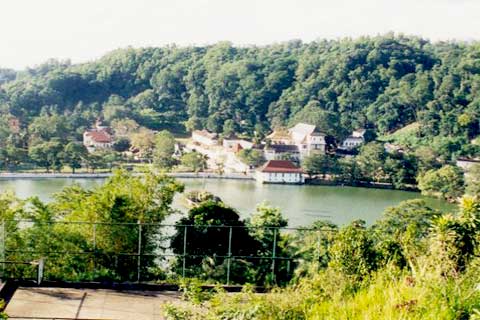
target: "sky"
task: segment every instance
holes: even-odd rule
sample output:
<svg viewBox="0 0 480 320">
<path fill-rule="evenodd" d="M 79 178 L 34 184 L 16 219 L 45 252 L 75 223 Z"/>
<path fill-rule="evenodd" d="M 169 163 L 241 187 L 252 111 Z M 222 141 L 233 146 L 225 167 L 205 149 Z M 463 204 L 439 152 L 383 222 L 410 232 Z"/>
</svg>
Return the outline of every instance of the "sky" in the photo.
<svg viewBox="0 0 480 320">
<path fill-rule="evenodd" d="M 93 60 L 114 49 L 130 46 L 136 47 L 159 46 L 175 43 L 179 45 L 204 45 L 226 40 L 238 45 L 261 45 L 301 38 L 305 42 L 326 38 L 331 39 L 383 34 L 390 32 L 421 36 L 433 41 L 444 40 L 480 40 L 480 0 L 167 0 L 0 0 L 0 67 L 19 69 L 40 64 L 50 58 L 69 59 L 74 63 Z"/>
</svg>

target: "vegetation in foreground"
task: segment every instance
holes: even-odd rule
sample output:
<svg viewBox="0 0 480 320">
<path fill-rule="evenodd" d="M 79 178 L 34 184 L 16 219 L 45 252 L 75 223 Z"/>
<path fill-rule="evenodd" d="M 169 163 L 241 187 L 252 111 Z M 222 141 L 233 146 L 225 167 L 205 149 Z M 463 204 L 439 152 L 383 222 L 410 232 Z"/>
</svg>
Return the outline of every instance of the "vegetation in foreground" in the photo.
<svg viewBox="0 0 480 320">
<path fill-rule="evenodd" d="M 250 218 L 242 221 L 236 211 L 214 196 L 200 193 L 187 195 L 196 201 L 188 213 L 177 224 L 169 245 L 178 258 L 170 261 L 154 259 L 155 253 L 163 249 L 165 233 L 159 228 L 144 228 L 140 234 L 139 223 L 160 222 L 173 213 L 171 206 L 174 195 L 183 190 L 183 186 L 171 178 L 154 174 L 138 177 L 119 171 L 103 185 L 89 191 L 76 186 L 69 187 L 57 194 L 52 202 L 45 204 L 36 199 L 20 200 L 9 194 L 0 196 L 0 214 L 5 223 L 7 260 L 30 261 L 46 255 L 45 277 L 52 280 L 139 281 L 163 281 L 167 279 L 180 282 L 192 307 L 167 306 L 167 315 L 172 319 L 432 319 L 478 319 L 480 308 L 480 260 L 479 256 L 480 224 L 480 200 L 477 195 L 464 195 L 455 213 L 442 213 L 430 208 L 421 200 L 411 200 L 387 209 L 379 220 L 370 227 L 360 220 L 340 228 L 328 222 L 318 221 L 311 226 L 311 230 L 281 231 L 287 224 L 280 211 L 266 204 L 260 204 Z M 227 270 L 231 271 L 231 283 L 244 284 L 244 292 L 237 294 L 226 293 L 219 289 L 212 294 L 200 290 L 200 283 L 224 283 Z M 226 254 L 228 230 L 225 226 L 235 226 L 235 235 L 232 239 L 232 255 L 244 257 L 230 267 Z M 11 265 L 4 271 L 14 277 L 28 277 L 28 267 Z M 291 264 L 272 264 L 270 258 L 274 252 L 279 257 L 291 257 Z M 185 225 L 191 225 L 187 236 L 188 259 L 182 260 Z M 265 286 L 269 291 L 265 294 L 254 294 L 252 285 Z M 88 224 L 63 223 L 78 221 L 98 223 L 95 230 Z M 136 256 L 139 240 L 143 256 L 141 260 Z M 181 275 L 186 270 L 186 276 L 197 279 L 184 282 Z M 255 263 L 248 260 L 249 255 L 260 257 Z"/>
<path fill-rule="evenodd" d="M 461 201 L 457 213 L 443 214 L 427 208 L 420 200 L 408 201 L 386 210 L 382 218 L 368 229 L 362 222 L 357 221 L 318 241 L 304 236 L 292 236 L 289 244 L 302 249 L 303 254 L 313 254 L 317 258 L 312 261 L 303 260 L 297 265 L 294 278 L 284 287 L 275 286 L 266 294 L 255 293 L 252 286 L 245 286 L 242 293 L 227 293 L 220 289 L 207 295 L 199 289 L 197 282 L 184 287 L 185 296 L 191 303 L 190 307 L 170 305 L 165 309 L 168 319 L 363 319 L 480 319 L 480 260 L 479 256 L 480 224 L 480 201 L 478 197 L 464 196 Z"/>
</svg>

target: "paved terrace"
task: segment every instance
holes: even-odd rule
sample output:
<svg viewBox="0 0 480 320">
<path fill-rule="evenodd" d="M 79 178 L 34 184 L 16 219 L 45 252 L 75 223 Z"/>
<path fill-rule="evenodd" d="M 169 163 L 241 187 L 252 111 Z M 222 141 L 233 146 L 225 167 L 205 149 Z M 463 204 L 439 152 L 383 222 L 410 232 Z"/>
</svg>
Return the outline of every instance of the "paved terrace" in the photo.
<svg viewBox="0 0 480 320">
<path fill-rule="evenodd" d="M 170 291 L 120 291 L 101 289 L 43 288 L 30 288 L 20 287 L 16 291 L 5 310 L 10 319 L 113 319 L 118 320 L 129 319 L 141 320 L 164 319 L 162 305 L 168 302 L 180 302 L 180 293 Z"/>
</svg>

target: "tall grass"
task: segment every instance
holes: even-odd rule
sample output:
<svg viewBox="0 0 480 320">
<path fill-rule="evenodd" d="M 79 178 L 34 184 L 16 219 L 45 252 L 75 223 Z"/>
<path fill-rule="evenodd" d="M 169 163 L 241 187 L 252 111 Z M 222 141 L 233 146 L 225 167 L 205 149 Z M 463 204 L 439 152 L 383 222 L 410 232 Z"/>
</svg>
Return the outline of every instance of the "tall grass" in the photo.
<svg viewBox="0 0 480 320">
<path fill-rule="evenodd" d="M 277 289 L 265 294 L 257 294 L 247 289 L 240 293 L 234 294 L 218 292 L 209 300 L 198 305 L 194 308 L 179 309 L 171 307 L 167 315 L 169 319 L 205 319 L 245 320 L 249 319 L 266 320 L 280 319 L 291 320 L 309 319 L 316 320 L 343 320 L 428 319 L 436 320 L 441 319 L 480 319 L 480 259 L 476 258 L 461 276 L 445 278 L 427 270 L 414 278 L 410 273 L 394 268 L 386 267 L 361 283 L 357 281 L 328 269 L 310 278 L 303 279 L 297 284 L 281 289 Z"/>
</svg>

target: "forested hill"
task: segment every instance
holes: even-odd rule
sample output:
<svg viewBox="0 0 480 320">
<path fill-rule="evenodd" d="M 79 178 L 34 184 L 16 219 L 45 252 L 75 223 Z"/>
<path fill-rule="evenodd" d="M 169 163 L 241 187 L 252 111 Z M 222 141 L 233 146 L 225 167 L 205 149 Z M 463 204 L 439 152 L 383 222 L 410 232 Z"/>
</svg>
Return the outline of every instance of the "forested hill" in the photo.
<svg viewBox="0 0 480 320">
<path fill-rule="evenodd" d="M 414 139 L 426 143 L 435 138 L 452 152 L 469 153 L 468 142 L 479 134 L 480 94 L 480 44 L 434 43 L 418 38 L 387 35 L 381 37 L 324 41 L 305 43 L 294 41 L 262 47 L 236 47 L 226 42 L 204 47 L 170 47 L 116 50 L 93 62 L 75 65 L 54 61 L 15 74 L 12 70 L 0 69 L 0 109 L 4 121 L 12 115 L 20 119 L 22 137 L 34 135 L 44 140 L 54 137 L 70 140 L 80 139 L 82 131 L 101 115 L 107 123 L 117 118 L 130 118 L 151 129 L 171 129 L 177 131 L 205 128 L 213 131 L 227 133 L 262 134 L 275 127 L 289 125 L 298 121 L 313 123 L 338 138 L 344 137 L 353 129 L 361 127 L 374 128 L 379 136 L 387 134 L 414 122 L 420 123 Z M 2 125 L 1 135 L 7 126 Z"/>
</svg>

